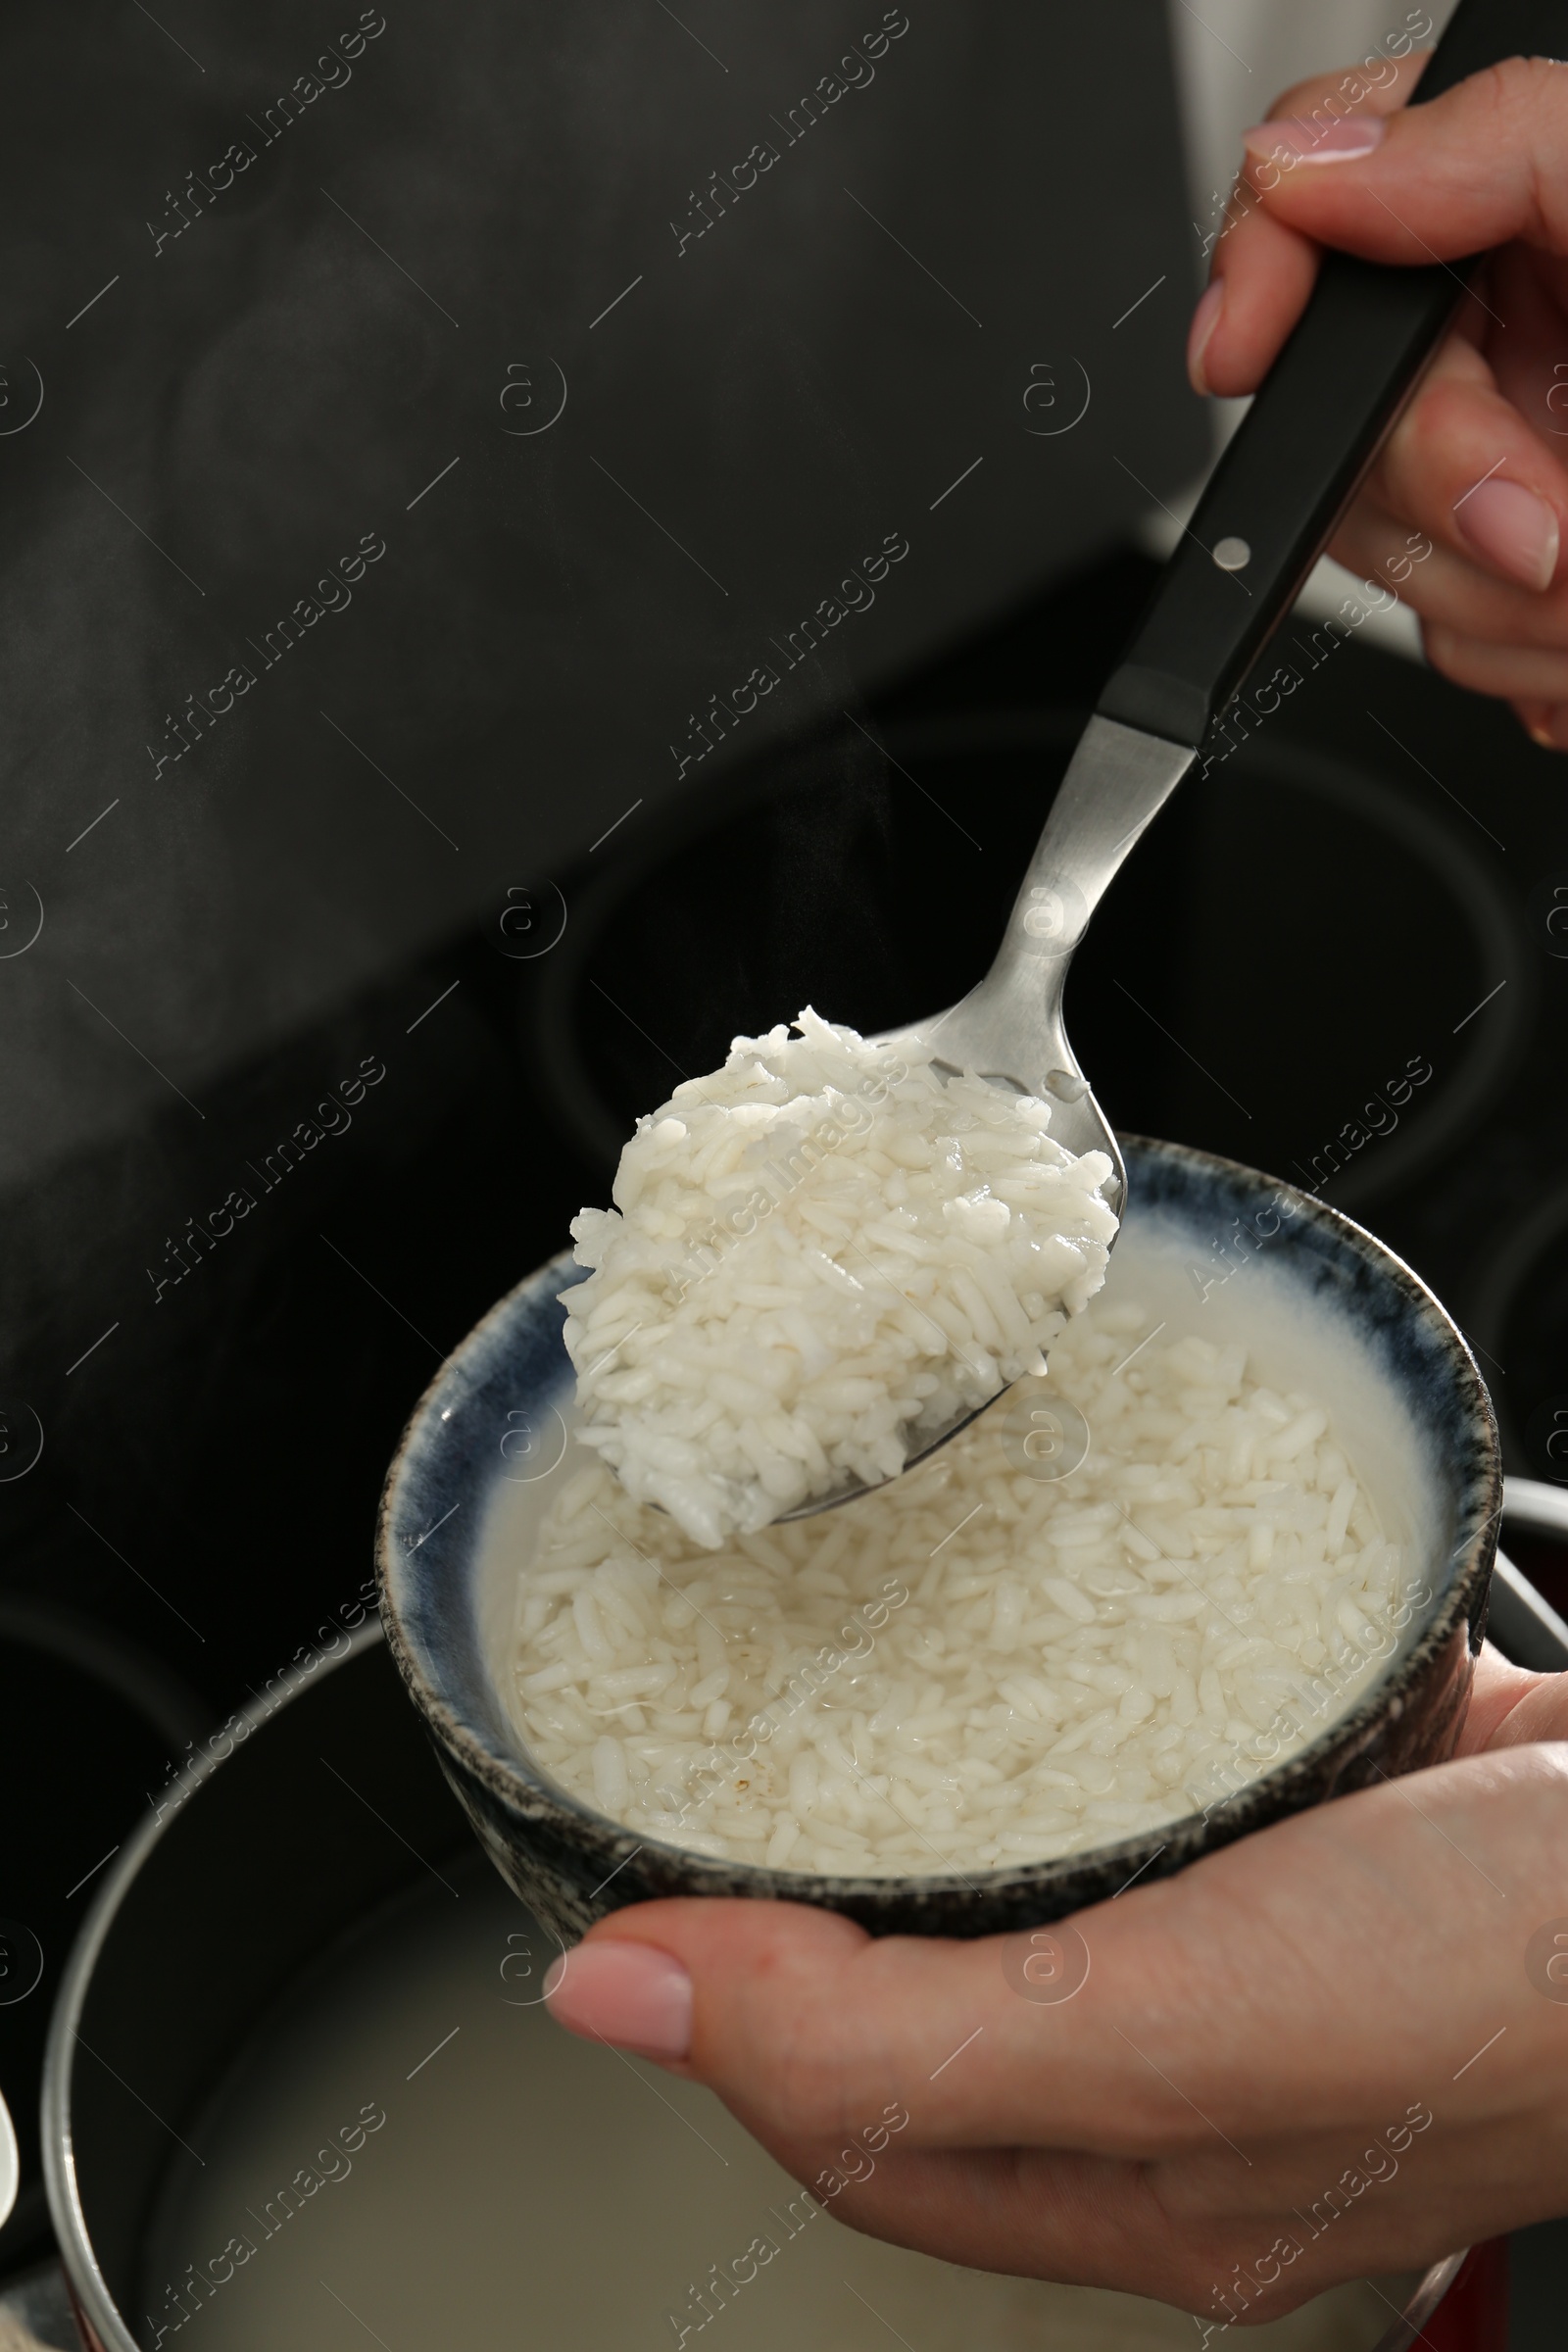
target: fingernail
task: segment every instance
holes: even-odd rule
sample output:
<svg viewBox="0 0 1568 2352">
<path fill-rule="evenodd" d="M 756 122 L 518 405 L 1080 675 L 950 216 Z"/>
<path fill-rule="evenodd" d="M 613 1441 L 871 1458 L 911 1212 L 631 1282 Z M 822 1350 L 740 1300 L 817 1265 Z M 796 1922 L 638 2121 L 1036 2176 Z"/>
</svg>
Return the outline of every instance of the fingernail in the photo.
<svg viewBox="0 0 1568 2352">
<path fill-rule="evenodd" d="M 1555 513 L 1543 499 L 1521 485 L 1502 479 L 1485 482 L 1455 505 L 1455 517 L 1462 536 L 1491 563 L 1537 592 L 1551 585 L 1559 550 L 1559 526 Z"/>
<path fill-rule="evenodd" d="M 1383 119 L 1373 115 L 1355 115 L 1339 119 L 1324 127 L 1310 122 L 1287 118 L 1252 126 L 1244 132 L 1244 146 L 1252 154 L 1269 159 L 1284 154 L 1293 164 L 1329 164 L 1361 158 L 1373 152 L 1382 142 L 1387 127 Z"/>
<path fill-rule="evenodd" d="M 667 1952 L 640 1941 L 615 1940 L 582 1945 L 554 1962 L 544 1985 L 552 2017 L 567 2031 L 664 2059 L 684 2058 L 691 2039 L 693 1995 L 691 1979 L 683 1966 Z"/>
<path fill-rule="evenodd" d="M 1547 713 L 1544 723 L 1532 726 L 1529 730 L 1534 740 L 1543 748 L 1557 751 L 1568 751 L 1568 706 L 1559 706 Z"/>
<path fill-rule="evenodd" d="M 1218 323 L 1224 303 L 1224 282 L 1217 278 L 1209 284 L 1196 307 L 1190 327 L 1187 350 L 1187 364 L 1190 379 L 1196 391 L 1206 396 L 1209 389 L 1202 364 L 1204 353 Z"/>
</svg>

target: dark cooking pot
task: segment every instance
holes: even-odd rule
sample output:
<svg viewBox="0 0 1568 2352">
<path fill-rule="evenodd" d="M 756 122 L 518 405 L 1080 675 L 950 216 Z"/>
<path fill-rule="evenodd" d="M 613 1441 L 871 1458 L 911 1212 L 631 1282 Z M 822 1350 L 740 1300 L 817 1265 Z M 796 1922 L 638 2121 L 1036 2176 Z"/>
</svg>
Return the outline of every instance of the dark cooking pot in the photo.
<svg viewBox="0 0 1568 2352">
<path fill-rule="evenodd" d="M 83 1930 L 65 1976 L 53 2021 L 42 2109 L 49 2198 L 74 2301 L 90 2352 L 146 2352 L 157 2330 L 145 2324 L 144 2250 L 174 2167 L 189 2167 L 214 2096 L 261 2018 L 275 2014 L 313 1962 L 431 1872 L 456 1872 L 470 1852 L 470 1839 L 373 1627 L 366 1627 L 336 1663 L 323 1658 L 312 1681 L 282 1706 L 259 1704 L 234 1722 L 233 1752 L 199 1769 L 128 1843 Z M 1461 2266 L 1457 2255 L 1426 2274 L 1377 2352 L 1405 2352 Z M 1479 2352 L 1491 2339 L 1466 2328 L 1440 2338 L 1453 2352 Z"/>
</svg>

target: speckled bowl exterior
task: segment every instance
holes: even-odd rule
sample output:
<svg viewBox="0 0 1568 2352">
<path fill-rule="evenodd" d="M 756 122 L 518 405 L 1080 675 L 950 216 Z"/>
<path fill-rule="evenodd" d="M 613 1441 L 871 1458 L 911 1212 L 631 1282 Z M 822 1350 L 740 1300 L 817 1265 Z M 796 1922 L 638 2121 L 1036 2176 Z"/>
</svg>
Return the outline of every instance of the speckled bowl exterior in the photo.
<svg viewBox="0 0 1568 2352">
<path fill-rule="evenodd" d="M 564 1253 L 505 1297 L 441 1368 L 407 1427 L 384 1488 L 377 1544 L 383 1620 L 393 1655 L 481 1842 L 517 1895 L 567 1942 L 612 1909 L 652 1898 L 705 1895 L 805 1901 L 845 1913 L 873 1933 L 977 1936 L 1040 1925 L 1109 1897 L 1135 1876 L 1161 1877 L 1286 1815 L 1451 1754 L 1467 1705 L 1474 1657 L 1482 1638 L 1501 1499 L 1501 1472 L 1491 1399 L 1459 1330 L 1404 1263 L 1346 1216 L 1287 1185 L 1230 1161 L 1165 1143 L 1126 1138 L 1131 1220 L 1155 1219 L 1187 1253 L 1195 1297 L 1251 1247 L 1267 1251 L 1271 1280 L 1345 1338 L 1384 1391 L 1421 1465 L 1428 1535 L 1419 1568 L 1429 1593 L 1383 1672 L 1302 1748 L 1204 1811 L 1065 1858 L 937 1877 L 833 1878 L 710 1859 L 620 1829 L 532 1766 L 500 1691 L 496 1611 L 480 1590 L 481 1522 L 497 1478 L 546 1474 L 564 1446 L 573 1375 L 563 1343 L 563 1293 L 582 1275 Z"/>
</svg>

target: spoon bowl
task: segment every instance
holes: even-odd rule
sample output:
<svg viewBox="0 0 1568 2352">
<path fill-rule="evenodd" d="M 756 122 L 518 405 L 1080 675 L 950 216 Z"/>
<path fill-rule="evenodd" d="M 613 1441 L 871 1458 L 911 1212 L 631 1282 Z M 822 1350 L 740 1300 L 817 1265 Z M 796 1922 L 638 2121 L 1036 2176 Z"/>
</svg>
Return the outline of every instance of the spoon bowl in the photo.
<svg viewBox="0 0 1568 2352">
<path fill-rule="evenodd" d="M 1125 858 L 1197 757 L 1193 750 L 1097 716 L 1089 724 L 1067 770 L 1015 901 L 998 954 L 981 983 L 948 1012 L 882 1036 L 874 1043 L 941 1051 L 934 1066 L 947 1078 L 970 1071 L 990 1084 L 1050 1102 L 1052 1139 L 1075 1157 L 1102 1152 L 1112 1166 L 1102 1193 L 1119 1219 L 1127 1206 L 1127 1171 L 1119 1144 L 1071 1050 L 1063 1020 L 1066 972 L 1092 913 Z M 892 1482 L 851 1480 L 777 1515 L 785 1523 L 838 1507 Z M 952 1420 L 907 1456 L 899 1477 L 926 1461 L 1006 1393 L 1006 1386 Z"/>
</svg>

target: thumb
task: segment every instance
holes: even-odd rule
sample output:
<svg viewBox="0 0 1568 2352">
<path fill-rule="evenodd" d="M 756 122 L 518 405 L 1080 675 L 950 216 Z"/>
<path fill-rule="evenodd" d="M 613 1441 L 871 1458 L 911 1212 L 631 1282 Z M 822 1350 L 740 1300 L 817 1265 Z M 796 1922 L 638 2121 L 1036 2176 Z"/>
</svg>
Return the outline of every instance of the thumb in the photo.
<svg viewBox="0 0 1568 2352">
<path fill-rule="evenodd" d="M 1086 1998 L 1092 1967 L 1117 1984 L 1111 2000 L 1121 2015 L 1132 1986 L 1111 1956 L 1132 1926 L 1137 1892 L 1123 1904 L 1103 1906 L 1052 1928 L 970 1941 L 870 1936 L 844 1917 L 807 1905 L 742 1900 L 673 1900 L 631 1906 L 599 1923 L 554 1969 L 546 1990 L 555 2021 L 581 2034 L 634 2049 L 713 2089 L 764 2136 L 811 2144 L 873 2123 L 901 2100 L 916 2123 L 909 2141 L 952 2146 L 1038 2139 L 1041 2124 L 1041 2054 L 1080 2063 L 1084 2080 L 1053 2102 L 1052 2126 L 1071 2143 L 1107 2141 L 1115 2151 L 1183 2136 L 1189 2118 L 1154 2071 L 1141 2087 L 1127 2086 L 1127 2045 Z M 1162 1909 L 1159 1888 L 1143 1900 Z"/>
<path fill-rule="evenodd" d="M 1246 131 L 1247 178 L 1272 219 L 1314 240 L 1383 263 L 1409 265 L 1461 258 L 1517 239 L 1558 255 L 1568 254 L 1568 68 L 1548 59 L 1512 59 L 1469 78 L 1439 98 L 1391 112 L 1346 112 L 1321 105 L 1309 113 L 1290 113 Z"/>
</svg>

